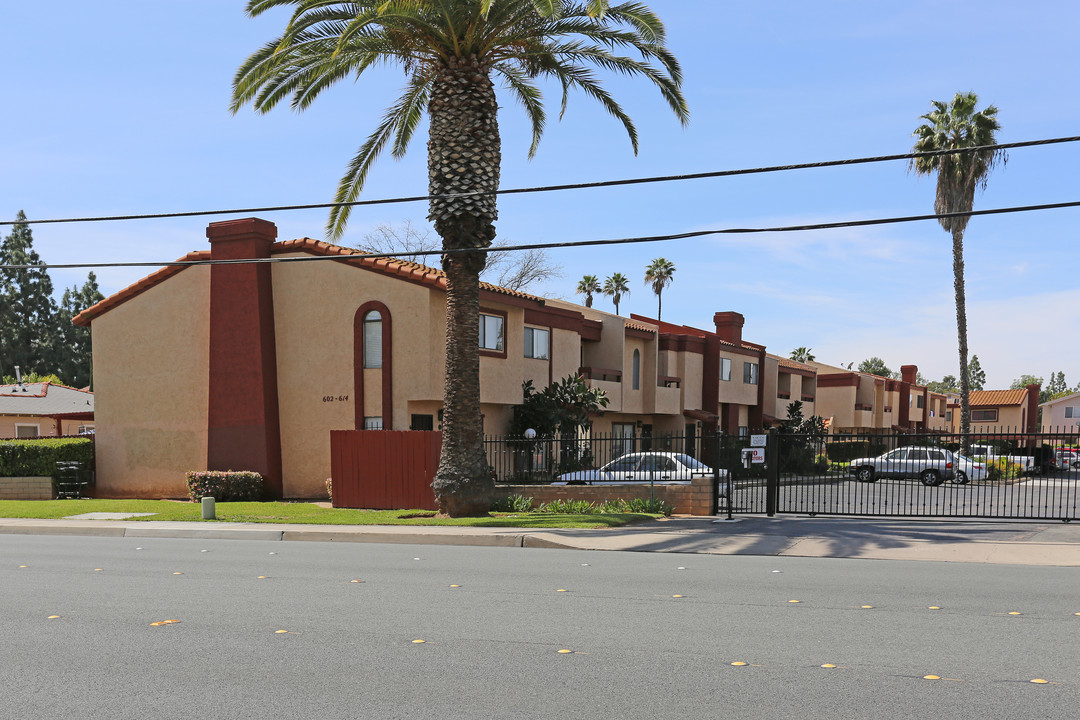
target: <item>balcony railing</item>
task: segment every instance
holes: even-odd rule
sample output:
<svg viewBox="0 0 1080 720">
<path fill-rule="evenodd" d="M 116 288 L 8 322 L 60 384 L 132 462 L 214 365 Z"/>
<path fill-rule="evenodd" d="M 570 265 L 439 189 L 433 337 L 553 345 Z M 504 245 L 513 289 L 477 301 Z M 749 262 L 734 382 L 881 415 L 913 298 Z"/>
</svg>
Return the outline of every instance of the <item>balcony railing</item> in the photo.
<svg viewBox="0 0 1080 720">
<path fill-rule="evenodd" d="M 782 399 L 788 400 L 791 397 L 790 392 L 777 392 L 777 398 Z"/>
<path fill-rule="evenodd" d="M 873 411 L 873 406 L 868 404 L 860 403 L 855 403 L 855 410 L 860 411 Z"/>
<path fill-rule="evenodd" d="M 681 377 L 673 376 L 669 376 L 657 375 L 657 387 L 679 388 L 681 384 Z"/>
<path fill-rule="evenodd" d="M 801 400 L 804 402 L 814 402 L 815 400 L 815 396 L 811 395 L 805 395 L 805 394 L 801 396 Z"/>
</svg>

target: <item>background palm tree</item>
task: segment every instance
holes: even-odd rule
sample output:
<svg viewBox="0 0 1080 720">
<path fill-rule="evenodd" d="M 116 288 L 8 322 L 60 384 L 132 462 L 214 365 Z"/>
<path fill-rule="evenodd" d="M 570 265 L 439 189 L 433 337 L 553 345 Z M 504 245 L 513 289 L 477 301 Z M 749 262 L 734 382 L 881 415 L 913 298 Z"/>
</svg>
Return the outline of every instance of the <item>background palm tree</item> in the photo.
<svg viewBox="0 0 1080 720">
<path fill-rule="evenodd" d="M 912 133 L 916 139 L 913 150 L 917 153 L 997 145 L 996 133 L 1000 128 L 997 118 L 997 108 L 991 105 L 980 111 L 976 111 L 978 100 L 974 92 L 956 94 L 951 102 L 933 101 L 933 110 L 920 118 L 926 121 Z M 957 154 L 925 156 L 913 159 L 909 167 L 922 176 L 937 173 L 935 214 L 967 212 L 972 211 L 974 194 L 977 187 L 985 189 L 989 173 L 998 162 L 1005 162 L 1004 150 L 981 150 Z M 968 366 L 967 324 L 963 248 L 963 237 L 970 216 L 964 216 L 938 218 L 941 226 L 952 235 L 954 283 L 960 371 L 961 417 L 961 434 L 966 436 L 970 428 L 970 382 Z"/>
<path fill-rule="evenodd" d="M 593 275 L 585 275 L 579 282 L 577 286 L 576 293 L 585 295 L 585 306 L 591 308 L 593 299 L 593 292 L 601 292 L 601 286 L 598 277 Z"/>
<path fill-rule="evenodd" d="M 268 112 L 288 96 L 294 109 L 305 110 L 323 90 L 344 79 L 357 79 L 373 66 L 398 66 L 406 75 L 405 87 L 351 161 L 334 197 L 340 203 L 356 201 L 373 163 L 389 144 L 393 156 L 401 158 L 426 111 L 428 118 L 429 217 L 443 243 L 442 264 L 446 280 L 446 372 L 444 385 L 442 454 L 433 487 L 441 512 L 455 516 L 487 513 L 494 483 L 482 446 L 478 359 L 479 273 L 485 266 L 485 251 L 495 239 L 496 197 L 500 176 L 501 144 L 497 119 L 498 104 L 492 77 L 500 80 L 526 112 L 532 125 L 531 158 L 547 121 L 537 79 L 554 80 L 562 90 L 562 109 L 572 89 L 583 91 L 623 124 L 636 154 L 638 135 L 630 118 L 596 78 L 595 67 L 650 80 L 682 123 L 688 119 L 678 62 L 665 46 L 665 30 L 657 15 L 636 2 L 611 6 L 607 0 L 588 0 L 584 5 L 564 0 L 359 0 L 348 2 L 303 0 L 249 0 L 245 11 L 252 17 L 283 6 L 295 7 L 282 35 L 265 44 L 244 62 L 233 79 L 232 112 L 250 103 L 258 112 Z M 326 233 L 335 240 L 344 232 L 350 208 L 342 204 L 331 210 Z"/>
<path fill-rule="evenodd" d="M 647 266 L 644 279 L 646 284 L 651 286 L 658 299 L 658 307 L 657 320 L 661 320 L 662 300 L 662 290 L 673 282 L 673 275 L 676 270 L 675 264 L 661 257 L 655 259 Z"/>
<path fill-rule="evenodd" d="M 628 278 L 620 273 L 616 272 L 609 276 L 605 281 L 602 292 L 606 295 L 612 296 L 616 315 L 619 315 L 619 306 L 622 296 L 630 293 L 629 282 Z"/>
<path fill-rule="evenodd" d="M 816 359 L 812 352 L 812 348 L 809 348 L 802 346 L 793 350 L 790 355 L 790 359 L 797 362 L 806 363 L 812 362 Z"/>
</svg>

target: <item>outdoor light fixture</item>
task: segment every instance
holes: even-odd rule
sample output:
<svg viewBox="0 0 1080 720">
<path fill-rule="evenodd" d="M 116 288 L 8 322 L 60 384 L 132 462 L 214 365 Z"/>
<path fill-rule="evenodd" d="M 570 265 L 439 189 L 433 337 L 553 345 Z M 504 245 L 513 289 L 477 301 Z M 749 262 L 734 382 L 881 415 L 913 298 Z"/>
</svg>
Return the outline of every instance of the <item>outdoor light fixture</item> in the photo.
<svg viewBox="0 0 1080 720">
<path fill-rule="evenodd" d="M 535 429 L 529 428 L 524 431 L 525 438 L 531 440 L 535 438 L 537 434 Z"/>
</svg>

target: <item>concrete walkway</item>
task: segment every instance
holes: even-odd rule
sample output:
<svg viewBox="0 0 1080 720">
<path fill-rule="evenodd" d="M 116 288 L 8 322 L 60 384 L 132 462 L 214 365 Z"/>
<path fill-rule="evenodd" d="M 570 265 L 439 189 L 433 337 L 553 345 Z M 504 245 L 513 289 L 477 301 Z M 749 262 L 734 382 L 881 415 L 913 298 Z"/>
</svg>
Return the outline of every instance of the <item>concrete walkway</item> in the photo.
<svg viewBox="0 0 1080 720">
<path fill-rule="evenodd" d="M 631 527 L 592 530 L 397 526 L 361 526 L 65 519 L 52 520 L 0 518 L 0 534 L 10 534 L 272 540 L 281 541 L 355 542 L 607 550 L 742 555 L 889 559 L 1080 567 L 1080 525 L 1051 522 L 845 518 L 745 516 L 730 522 L 713 518 L 679 516 Z"/>
</svg>

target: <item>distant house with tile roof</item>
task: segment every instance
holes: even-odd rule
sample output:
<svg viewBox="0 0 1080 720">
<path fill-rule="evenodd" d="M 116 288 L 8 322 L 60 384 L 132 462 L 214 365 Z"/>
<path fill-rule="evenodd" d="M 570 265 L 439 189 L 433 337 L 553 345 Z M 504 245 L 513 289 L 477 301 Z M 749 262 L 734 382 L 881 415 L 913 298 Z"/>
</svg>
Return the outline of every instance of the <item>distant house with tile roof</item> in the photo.
<svg viewBox="0 0 1080 720">
<path fill-rule="evenodd" d="M 45 436 L 74 435 L 94 429 L 94 393 L 49 382 L 0 385 L 0 438 L 23 438 Z"/>
<path fill-rule="evenodd" d="M 969 395 L 970 415 L 970 424 L 972 431 L 991 433 L 1025 433 L 1038 431 L 1038 415 L 1040 387 L 1037 383 L 1022 388 L 1005 390 L 981 390 L 971 391 Z M 949 406 L 951 413 L 951 431 L 958 432 L 960 428 L 960 399 L 958 395 L 951 395 Z"/>
</svg>

